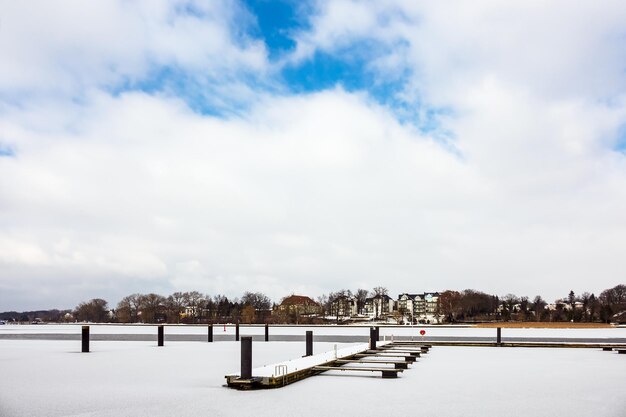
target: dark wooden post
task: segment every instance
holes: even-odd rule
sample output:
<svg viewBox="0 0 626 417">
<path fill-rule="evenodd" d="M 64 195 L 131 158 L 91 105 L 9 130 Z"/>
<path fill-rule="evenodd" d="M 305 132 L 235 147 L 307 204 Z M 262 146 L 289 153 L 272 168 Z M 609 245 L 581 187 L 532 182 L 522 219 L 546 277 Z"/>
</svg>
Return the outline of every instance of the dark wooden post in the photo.
<svg viewBox="0 0 626 417">
<path fill-rule="evenodd" d="M 497 346 L 502 346 L 501 337 L 501 329 L 499 326 L 497 329 Z"/>
<path fill-rule="evenodd" d="M 213 342 L 213 324 L 209 324 L 208 327 L 208 342 Z"/>
<path fill-rule="evenodd" d="M 164 327 L 163 325 L 159 325 L 158 328 L 158 346 L 164 346 Z"/>
<path fill-rule="evenodd" d="M 370 330 L 370 348 L 371 350 L 375 350 L 376 348 L 376 331 L 374 327 L 371 327 Z"/>
<path fill-rule="evenodd" d="M 267 322 L 265 325 L 265 342 L 268 342 L 269 340 L 269 325 Z"/>
<path fill-rule="evenodd" d="M 240 378 L 248 380 L 252 378 L 252 336 L 242 337 L 241 342 L 241 371 Z"/>
<path fill-rule="evenodd" d="M 88 326 L 82 326 L 82 347 L 81 351 L 84 353 L 88 353 L 89 352 L 90 336 L 90 327 Z"/>
<path fill-rule="evenodd" d="M 239 323 L 240 322 L 237 322 L 235 328 L 235 340 L 238 341 L 240 340 Z"/>
<path fill-rule="evenodd" d="M 376 329 L 376 340 L 377 342 L 380 341 L 380 327 L 377 326 Z"/>
<path fill-rule="evenodd" d="M 313 354 L 313 332 L 311 331 L 306 331 L 306 355 L 304 356 L 312 356 Z"/>
</svg>

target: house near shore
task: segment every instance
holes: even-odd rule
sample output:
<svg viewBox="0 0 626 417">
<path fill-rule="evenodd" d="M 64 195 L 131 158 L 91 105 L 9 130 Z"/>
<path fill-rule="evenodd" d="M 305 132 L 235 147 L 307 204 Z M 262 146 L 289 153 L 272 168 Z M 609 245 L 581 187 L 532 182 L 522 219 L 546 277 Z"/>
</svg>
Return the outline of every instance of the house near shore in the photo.
<svg viewBox="0 0 626 417">
<path fill-rule="evenodd" d="M 373 297 L 366 298 L 364 308 L 364 314 L 371 319 L 386 319 L 395 309 L 395 302 L 392 298 L 385 294 L 379 294 Z"/>
<path fill-rule="evenodd" d="M 414 294 L 407 293 L 399 294 L 397 304 L 397 310 L 400 314 L 403 320 L 410 323 L 415 323 L 419 322 L 424 323 L 438 323 L 440 319 L 438 313 L 439 292 L 424 292 L 426 293 Z"/>
<path fill-rule="evenodd" d="M 572 306 L 569 302 L 562 300 L 557 300 L 553 303 L 547 304 L 545 307 L 546 310 L 553 311 L 561 310 L 566 311 L 572 311 Z M 578 310 L 584 310 L 584 305 L 581 301 L 576 301 L 574 304 L 573 309 Z"/>
<path fill-rule="evenodd" d="M 341 321 L 356 320 L 394 320 L 399 323 L 440 323 L 440 318 L 438 314 L 439 292 L 425 292 L 423 293 L 401 293 L 396 300 L 385 294 L 379 294 L 365 299 L 362 315 L 358 310 L 358 299 L 352 295 L 340 294 L 330 300 L 326 312 L 329 316 Z M 304 317 L 310 318 L 319 317 L 325 313 L 321 305 L 309 297 L 301 295 L 291 295 L 283 299 L 280 304 L 274 307 L 272 314 L 279 320 L 284 320 L 290 322 L 295 322 Z"/>
<path fill-rule="evenodd" d="M 611 322 L 619 324 L 626 324 L 626 311 L 623 311 L 613 315 L 611 318 Z"/>
<path fill-rule="evenodd" d="M 318 315 L 322 313 L 322 309 L 320 305 L 308 296 L 296 295 L 292 295 L 284 298 L 279 305 L 274 308 L 272 314 L 289 316 L 294 317 L 297 319 L 304 316 L 309 317 Z"/>
<path fill-rule="evenodd" d="M 330 316 L 341 318 L 348 318 L 356 316 L 358 312 L 358 301 L 356 297 L 341 294 L 334 298 L 330 303 Z"/>
<path fill-rule="evenodd" d="M 404 316 L 409 318 L 413 320 L 416 310 L 416 305 L 419 295 L 420 294 L 414 294 L 404 293 L 398 295 L 397 304 L 397 310 Z"/>
</svg>

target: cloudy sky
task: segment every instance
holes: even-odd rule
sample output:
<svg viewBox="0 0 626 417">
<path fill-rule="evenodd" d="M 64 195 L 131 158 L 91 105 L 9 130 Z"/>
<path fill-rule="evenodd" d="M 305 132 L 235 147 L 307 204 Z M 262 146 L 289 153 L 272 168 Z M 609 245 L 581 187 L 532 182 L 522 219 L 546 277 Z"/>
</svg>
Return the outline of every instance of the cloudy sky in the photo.
<svg viewBox="0 0 626 417">
<path fill-rule="evenodd" d="M 584 291 L 595 292 L 626 282 L 626 4 L 622 1 L 357 1 L 182 1 L 0 1 L 0 309 L 70 308 L 87 299 L 101 297 L 115 305 L 125 294 L 195 290 L 232 297 L 259 290 L 276 300 L 293 292 L 315 296 L 343 288 L 387 287 L 391 293 L 473 288 L 494 294 L 541 295 L 549 300 Z"/>
</svg>

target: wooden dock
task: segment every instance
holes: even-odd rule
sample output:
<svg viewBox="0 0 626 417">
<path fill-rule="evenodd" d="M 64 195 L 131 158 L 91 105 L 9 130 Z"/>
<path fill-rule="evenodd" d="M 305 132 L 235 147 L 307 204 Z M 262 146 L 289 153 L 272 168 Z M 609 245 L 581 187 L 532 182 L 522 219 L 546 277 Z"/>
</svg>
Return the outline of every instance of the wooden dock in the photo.
<svg viewBox="0 0 626 417">
<path fill-rule="evenodd" d="M 382 378 L 396 378 L 423 353 L 427 352 L 430 347 L 417 342 L 410 344 L 397 345 L 393 342 L 379 342 L 376 349 L 370 349 L 370 344 L 363 344 L 279 363 L 259 368 L 253 369 L 251 378 L 243 379 L 237 374 L 231 374 L 225 376 L 228 387 L 245 390 L 250 389 L 261 389 L 278 388 L 327 371 L 379 373 Z"/>
</svg>

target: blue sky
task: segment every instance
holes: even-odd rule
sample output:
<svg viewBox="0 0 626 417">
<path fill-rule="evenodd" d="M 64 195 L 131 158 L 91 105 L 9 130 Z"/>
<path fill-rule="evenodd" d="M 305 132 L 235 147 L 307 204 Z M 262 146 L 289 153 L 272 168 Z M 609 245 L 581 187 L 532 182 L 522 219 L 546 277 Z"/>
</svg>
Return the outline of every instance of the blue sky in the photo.
<svg viewBox="0 0 626 417">
<path fill-rule="evenodd" d="M 436 119 L 439 112 L 450 113 L 450 109 L 429 108 L 416 97 L 400 97 L 411 73 L 410 68 L 405 68 L 397 74 L 382 77 L 369 65 L 376 59 L 389 53 L 391 47 L 373 38 L 357 39 L 336 50 L 320 50 L 300 60 L 288 60 L 289 55 L 295 52 L 298 36 L 310 29 L 311 13 L 316 11 L 313 3 L 261 0 L 243 2 L 242 6 L 250 16 L 241 20 L 243 26 L 238 29 L 246 36 L 263 43 L 266 49 L 268 64 L 273 67 L 270 75 L 260 75 L 250 70 L 237 75 L 238 80 L 246 83 L 251 89 L 284 94 L 309 94 L 339 87 L 349 92 L 363 92 L 379 103 L 393 110 L 398 118 L 404 122 L 412 123 L 426 131 L 431 131 L 438 127 Z M 171 65 L 153 67 L 145 78 L 115 86 L 112 91 L 119 93 L 126 91 L 139 90 L 152 94 L 160 92 L 166 92 L 185 99 L 191 107 L 202 114 L 217 115 L 227 115 L 234 112 L 239 113 L 247 109 L 246 103 L 235 97 L 217 102 L 212 100 L 214 83 L 221 82 L 203 74 L 188 73 L 186 69 Z M 179 10 L 182 15 L 203 16 L 194 7 Z"/>
<path fill-rule="evenodd" d="M 112 303 L 133 292 L 197 291 L 238 297 L 245 291 L 263 291 L 275 300 L 292 293 L 316 296 L 336 290 L 387 286 L 391 293 L 473 288 L 499 295 L 510 293 L 553 300 L 570 292 L 596 292 L 623 283 L 623 237 L 626 233 L 626 157 L 623 151 L 626 120 L 625 28 L 626 8 L 621 1 L 577 5 L 561 0 L 537 6 L 526 1 L 466 3 L 392 1 L 231 1 L 159 0 L 143 3 L 110 0 L 66 4 L 59 2 L 12 2 L 1 8 L 0 65 L 0 310 L 72 306 L 92 297 L 103 297 Z"/>
<path fill-rule="evenodd" d="M 269 59 L 274 60 L 279 59 L 289 52 L 294 50 L 296 45 L 294 38 L 294 34 L 308 27 L 307 7 L 306 2 L 288 1 L 252 0 L 254 1 L 245 1 L 244 4 L 256 19 L 256 25 L 253 25 L 250 30 L 251 35 L 263 39 L 269 51 Z"/>
</svg>

